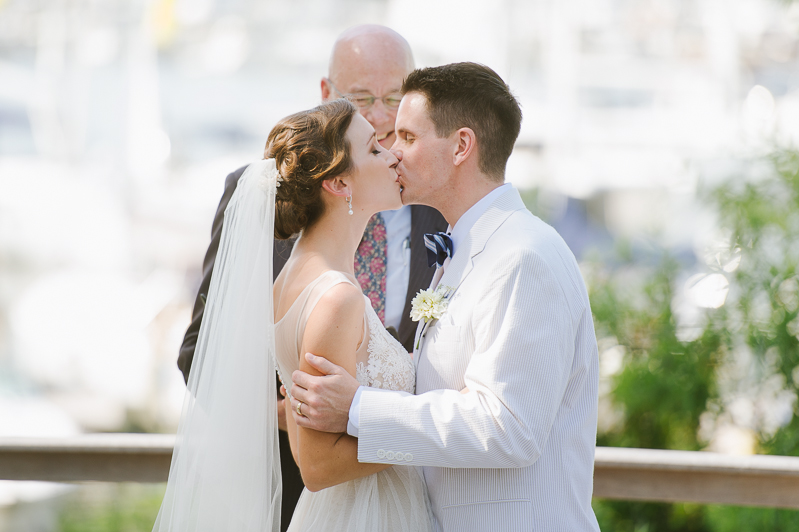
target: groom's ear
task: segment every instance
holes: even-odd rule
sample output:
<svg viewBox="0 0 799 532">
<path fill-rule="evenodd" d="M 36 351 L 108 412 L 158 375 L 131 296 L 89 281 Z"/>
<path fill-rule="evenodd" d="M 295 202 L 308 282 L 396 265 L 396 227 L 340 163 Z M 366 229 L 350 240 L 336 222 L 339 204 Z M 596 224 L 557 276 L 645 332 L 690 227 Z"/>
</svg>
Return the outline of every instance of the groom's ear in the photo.
<svg viewBox="0 0 799 532">
<path fill-rule="evenodd" d="M 324 180 L 322 184 L 322 188 L 327 191 L 334 196 L 345 197 L 349 196 L 351 192 L 349 185 L 343 182 L 340 177 Z"/>
<path fill-rule="evenodd" d="M 453 133 L 454 144 L 453 163 L 455 166 L 459 166 L 471 157 L 476 155 L 476 151 L 477 147 L 476 142 L 476 136 L 474 132 L 471 128 L 463 127 Z"/>
</svg>

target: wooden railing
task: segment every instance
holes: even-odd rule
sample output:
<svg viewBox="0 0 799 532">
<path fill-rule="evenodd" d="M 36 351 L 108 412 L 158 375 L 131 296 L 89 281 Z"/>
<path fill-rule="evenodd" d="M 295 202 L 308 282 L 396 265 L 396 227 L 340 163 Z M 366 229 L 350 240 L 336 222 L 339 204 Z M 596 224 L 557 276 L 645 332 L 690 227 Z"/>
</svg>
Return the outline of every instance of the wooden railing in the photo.
<svg viewBox="0 0 799 532">
<path fill-rule="evenodd" d="M 599 447 L 596 451 L 594 485 L 594 496 L 598 498 L 645 501 L 710 503 L 799 509 L 799 458 L 778 456 L 733 456 L 699 452 Z M 175 437 L 169 435 L 120 434 L 96 434 L 56 439 L 0 438 L 0 479 L 57 481 L 164 482 L 167 478 Z"/>
<path fill-rule="evenodd" d="M 598 447 L 595 456 L 594 496 L 599 498 L 646 501 L 707 503 L 788 508 L 799 509 L 799 458 L 795 457 L 756 455 L 748 456 L 736 456 L 705 452 L 678 451 Z"/>
<path fill-rule="evenodd" d="M 90 434 L 66 438 L 0 438 L 0 479 L 13 480 L 34 480 L 67 482 L 76 481 L 142 482 L 163 482 L 167 480 L 175 439 L 174 435 L 140 434 Z"/>
</svg>

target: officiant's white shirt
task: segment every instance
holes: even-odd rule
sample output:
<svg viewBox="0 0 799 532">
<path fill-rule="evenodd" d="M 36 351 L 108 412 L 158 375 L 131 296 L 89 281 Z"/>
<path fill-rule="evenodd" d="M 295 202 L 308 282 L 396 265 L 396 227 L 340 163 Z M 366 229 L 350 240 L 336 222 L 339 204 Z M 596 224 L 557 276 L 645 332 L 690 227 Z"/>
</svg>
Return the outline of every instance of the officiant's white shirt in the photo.
<svg viewBox="0 0 799 532">
<path fill-rule="evenodd" d="M 457 251 L 459 245 L 468 234 L 474 224 L 485 212 L 497 198 L 512 187 L 510 183 L 505 183 L 490 192 L 466 211 L 456 223 L 454 228 L 450 226 L 447 231 L 451 236 L 453 243 L 453 256 Z M 358 437 L 361 392 L 364 387 L 360 386 L 353 399 L 349 413 L 349 419 L 347 429 L 348 434 L 354 437 Z M 392 217 L 395 213 L 399 213 L 406 208 L 408 212 L 408 232 L 410 232 L 410 207 L 406 205 L 397 211 L 387 211 L 381 214 L 386 222 L 387 228 L 393 219 L 385 220 L 386 214 Z M 389 322 L 388 309 L 388 298 L 389 290 L 387 290 L 386 319 L 386 326 L 394 324 Z M 392 249 L 388 249 L 389 262 L 392 257 Z M 399 254 L 395 250 L 393 256 L 396 262 Z M 406 273 L 405 280 L 405 293 L 407 289 L 408 280 Z M 403 226 L 395 221 L 394 226 L 398 229 Z M 399 271 L 399 264 L 395 264 L 394 269 Z M 388 275 L 390 282 L 391 274 L 390 269 Z M 397 325 L 400 319 L 397 318 Z M 391 286 L 388 282 L 386 286 Z"/>
<path fill-rule="evenodd" d="M 384 211 L 380 213 L 385 223 L 387 243 L 386 254 L 386 283 L 385 306 L 385 327 L 391 326 L 398 330 L 400 325 L 407 295 L 410 273 L 410 239 L 412 219 L 410 206 L 404 206 L 399 209 L 391 211 Z"/>
</svg>

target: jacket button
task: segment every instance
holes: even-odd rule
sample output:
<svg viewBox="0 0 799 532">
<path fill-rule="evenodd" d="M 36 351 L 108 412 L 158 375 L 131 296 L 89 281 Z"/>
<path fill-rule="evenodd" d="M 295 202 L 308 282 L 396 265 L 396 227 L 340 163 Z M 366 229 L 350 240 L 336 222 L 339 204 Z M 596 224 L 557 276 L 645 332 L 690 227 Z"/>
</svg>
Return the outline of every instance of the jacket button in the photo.
<svg viewBox="0 0 799 532">
<path fill-rule="evenodd" d="M 383 449 L 379 449 L 377 452 L 377 457 L 380 459 L 382 459 L 386 457 L 386 453 Z"/>
<path fill-rule="evenodd" d="M 387 451 L 385 454 L 385 458 L 389 460 L 393 460 L 395 457 L 395 453 L 392 451 Z"/>
<path fill-rule="evenodd" d="M 406 453 L 404 459 L 406 460 L 404 461 L 411 462 L 413 459 L 413 455 L 410 453 Z"/>
</svg>

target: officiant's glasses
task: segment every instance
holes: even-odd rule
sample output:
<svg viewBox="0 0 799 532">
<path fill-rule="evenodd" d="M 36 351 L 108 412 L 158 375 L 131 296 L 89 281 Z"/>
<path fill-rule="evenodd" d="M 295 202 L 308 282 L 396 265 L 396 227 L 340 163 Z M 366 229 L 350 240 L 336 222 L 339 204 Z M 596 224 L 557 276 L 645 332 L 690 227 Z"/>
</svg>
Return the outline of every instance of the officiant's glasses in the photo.
<svg viewBox="0 0 799 532">
<path fill-rule="evenodd" d="M 328 77 L 327 79 L 328 83 L 340 96 L 349 100 L 355 104 L 358 108 L 365 109 L 369 108 L 374 105 L 376 100 L 381 100 L 387 109 L 395 110 L 399 107 L 402 97 L 401 92 L 393 92 L 385 96 L 377 97 L 367 92 L 347 93 L 349 94 L 342 93 L 333 83 Z"/>
</svg>

